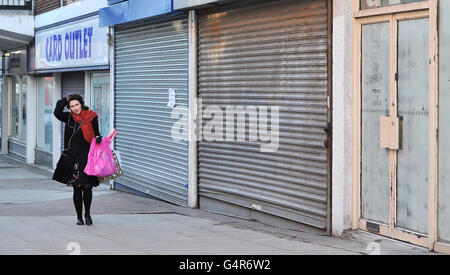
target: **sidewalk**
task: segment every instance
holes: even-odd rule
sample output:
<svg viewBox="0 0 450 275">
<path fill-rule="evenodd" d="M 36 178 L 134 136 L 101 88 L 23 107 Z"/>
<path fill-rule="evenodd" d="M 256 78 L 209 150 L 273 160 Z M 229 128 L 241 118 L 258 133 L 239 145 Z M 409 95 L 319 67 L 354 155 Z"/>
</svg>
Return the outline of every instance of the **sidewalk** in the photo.
<svg viewBox="0 0 450 275">
<path fill-rule="evenodd" d="M 321 255 L 366 254 L 373 252 L 383 254 L 424 254 L 436 254 L 419 247 L 360 231 L 348 232 L 341 238 L 327 236 L 322 232 L 306 227 L 299 226 L 298 231 L 216 214 L 201 210 L 180 207 L 155 199 L 150 199 L 112 190 L 106 184 L 95 188 L 91 213 L 94 224 L 90 226 L 77 226 L 72 199 L 72 189 L 51 180 L 51 173 L 38 167 L 22 164 L 0 154 L 0 255 L 10 254 L 119 254 L 196 255 L 290 255 L 317 254 Z"/>
</svg>

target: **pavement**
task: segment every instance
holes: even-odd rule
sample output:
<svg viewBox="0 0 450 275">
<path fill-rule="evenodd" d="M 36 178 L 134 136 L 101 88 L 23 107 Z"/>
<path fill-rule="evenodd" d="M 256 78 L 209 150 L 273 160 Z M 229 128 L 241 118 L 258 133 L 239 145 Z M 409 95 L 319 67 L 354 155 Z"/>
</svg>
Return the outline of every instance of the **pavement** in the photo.
<svg viewBox="0 0 450 275">
<path fill-rule="evenodd" d="M 64 185 L 51 180 L 51 170 L 34 165 L 27 165 L 0 154 L 0 255 L 151 255 L 364 255 L 368 254 L 405 255 L 437 255 L 423 248 L 361 231 L 348 231 L 341 237 L 330 237 L 326 233 L 301 225 L 296 229 L 280 227 L 209 212 L 201 209 L 193 209 L 181 207 L 156 199 L 137 196 L 132 194 L 111 190 L 109 185 L 103 184 L 94 189 L 91 213 L 94 222 L 92 226 L 77 226 L 72 197 L 72 189 Z"/>
</svg>

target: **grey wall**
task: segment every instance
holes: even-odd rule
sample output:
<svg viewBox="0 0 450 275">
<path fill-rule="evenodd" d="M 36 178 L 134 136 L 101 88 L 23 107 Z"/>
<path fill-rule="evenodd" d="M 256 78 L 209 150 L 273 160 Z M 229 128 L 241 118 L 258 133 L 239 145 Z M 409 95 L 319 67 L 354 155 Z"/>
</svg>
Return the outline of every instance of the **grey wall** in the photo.
<svg viewBox="0 0 450 275">
<path fill-rule="evenodd" d="M 351 228 L 352 206 L 352 149 L 351 144 L 352 138 L 352 0 L 333 0 L 333 84 L 332 88 L 333 106 L 333 136 L 332 169 L 332 234 L 339 236 L 346 230 Z"/>
</svg>

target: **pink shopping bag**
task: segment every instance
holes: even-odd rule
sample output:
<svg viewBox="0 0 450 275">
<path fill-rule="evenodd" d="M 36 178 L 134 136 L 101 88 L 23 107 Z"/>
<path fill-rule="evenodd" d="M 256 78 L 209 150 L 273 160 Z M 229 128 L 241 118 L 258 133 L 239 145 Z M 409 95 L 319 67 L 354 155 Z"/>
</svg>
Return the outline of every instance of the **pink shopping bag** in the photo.
<svg viewBox="0 0 450 275">
<path fill-rule="evenodd" d="M 95 138 L 92 140 L 88 157 L 88 162 L 86 166 L 84 171 L 87 175 L 100 177 L 104 177 L 112 175 L 117 171 L 114 160 L 112 152 L 110 148 L 111 139 L 107 137 L 102 139 L 102 142 L 99 144 L 96 143 Z"/>
</svg>

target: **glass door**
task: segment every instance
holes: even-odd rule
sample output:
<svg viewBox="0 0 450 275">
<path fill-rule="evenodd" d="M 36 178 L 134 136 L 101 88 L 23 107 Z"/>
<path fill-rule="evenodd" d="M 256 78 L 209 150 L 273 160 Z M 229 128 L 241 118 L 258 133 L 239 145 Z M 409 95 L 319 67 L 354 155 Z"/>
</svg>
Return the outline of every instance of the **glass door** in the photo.
<svg viewBox="0 0 450 275">
<path fill-rule="evenodd" d="M 109 73 L 92 73 L 91 75 L 90 100 L 91 107 L 98 115 L 98 120 L 100 133 L 103 137 L 107 137 L 111 130 L 111 123 L 110 104 L 111 100 L 110 95 L 110 77 Z"/>
</svg>

